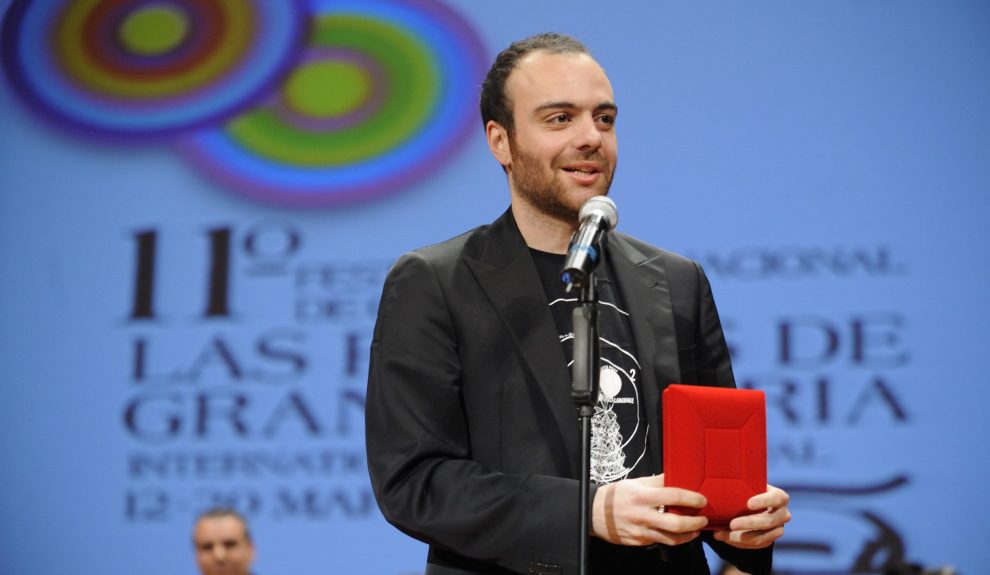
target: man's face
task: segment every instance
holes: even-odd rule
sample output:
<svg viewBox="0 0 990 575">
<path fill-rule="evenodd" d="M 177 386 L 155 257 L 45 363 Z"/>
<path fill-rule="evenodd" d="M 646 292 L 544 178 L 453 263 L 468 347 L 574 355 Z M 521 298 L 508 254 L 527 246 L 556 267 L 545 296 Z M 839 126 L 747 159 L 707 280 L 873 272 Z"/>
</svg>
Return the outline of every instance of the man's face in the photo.
<svg viewBox="0 0 990 575">
<path fill-rule="evenodd" d="M 509 160 L 506 166 L 512 190 L 527 208 L 569 223 L 577 223 L 579 209 L 589 197 L 608 194 L 617 162 L 617 145 L 614 127 L 617 111 L 610 82 L 601 67 L 587 54 L 558 54 L 536 51 L 523 58 L 507 79 L 506 92 L 513 111 L 514 130 L 509 139 Z"/>
<path fill-rule="evenodd" d="M 244 525 L 236 517 L 226 516 L 222 517 L 210 517 L 199 520 L 194 531 L 194 543 L 196 550 L 197 563 L 203 575 L 248 575 L 254 558 L 254 548 L 246 535 Z"/>
</svg>

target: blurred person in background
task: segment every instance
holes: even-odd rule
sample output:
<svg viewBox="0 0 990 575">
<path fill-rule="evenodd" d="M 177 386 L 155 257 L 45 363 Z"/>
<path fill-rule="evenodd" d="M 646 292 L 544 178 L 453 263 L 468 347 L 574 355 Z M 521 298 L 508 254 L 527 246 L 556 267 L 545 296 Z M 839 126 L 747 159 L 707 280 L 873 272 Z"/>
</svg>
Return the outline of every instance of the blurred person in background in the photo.
<svg viewBox="0 0 990 575">
<path fill-rule="evenodd" d="M 247 522 L 243 516 L 233 509 L 223 508 L 212 508 L 199 515 L 194 526 L 193 541 L 198 566 L 202 575 L 250 575 L 252 564 L 255 558 L 255 551 Z"/>
</svg>

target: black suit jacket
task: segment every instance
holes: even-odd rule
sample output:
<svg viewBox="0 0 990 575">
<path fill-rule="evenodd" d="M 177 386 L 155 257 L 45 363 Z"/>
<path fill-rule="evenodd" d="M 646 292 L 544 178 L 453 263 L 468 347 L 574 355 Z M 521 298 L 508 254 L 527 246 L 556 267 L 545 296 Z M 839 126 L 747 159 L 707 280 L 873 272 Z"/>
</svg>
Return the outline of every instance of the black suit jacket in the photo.
<svg viewBox="0 0 990 575">
<path fill-rule="evenodd" d="M 407 534 L 430 544 L 429 565 L 455 569 L 446 573 L 577 573 L 579 438 L 575 405 L 570 396 L 570 377 L 552 314 L 530 253 L 508 211 L 495 222 L 442 243 L 403 255 L 387 276 L 372 344 L 366 414 L 368 461 L 374 493 L 387 520 Z M 662 388 L 673 382 L 734 386 L 727 349 L 707 278 L 696 263 L 615 232 L 609 236 L 606 251 L 630 315 L 642 372 L 643 394 L 649 420 L 648 446 L 655 462 L 662 461 L 659 414 Z M 669 549 L 666 573 L 708 573 L 699 541 Z M 716 549 L 753 573 L 768 571 L 770 551 L 744 552 L 719 544 Z"/>
</svg>

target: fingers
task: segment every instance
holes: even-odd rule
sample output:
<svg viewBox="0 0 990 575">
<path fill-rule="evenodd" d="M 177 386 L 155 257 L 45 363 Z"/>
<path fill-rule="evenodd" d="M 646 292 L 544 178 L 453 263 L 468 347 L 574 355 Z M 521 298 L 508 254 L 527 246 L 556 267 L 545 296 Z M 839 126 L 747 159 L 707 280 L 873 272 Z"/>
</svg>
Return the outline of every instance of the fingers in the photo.
<svg viewBox="0 0 990 575">
<path fill-rule="evenodd" d="M 622 543 L 628 545 L 648 545 L 658 543 L 670 545 L 679 545 L 690 541 L 698 537 L 702 528 L 707 524 L 707 519 L 703 517 L 696 517 L 680 516 L 670 513 L 662 513 L 654 511 L 651 517 L 645 517 L 633 522 L 627 529 L 627 537 L 623 538 Z"/>
<path fill-rule="evenodd" d="M 650 501 L 654 508 L 667 507 L 675 506 L 679 507 L 701 509 L 707 505 L 707 500 L 702 494 L 695 492 L 679 488 L 664 488 L 655 493 L 651 493 Z"/>
<path fill-rule="evenodd" d="M 750 509 L 756 511 L 762 510 L 764 512 L 735 518 L 730 524 L 730 530 L 767 530 L 781 527 L 791 519 L 791 515 L 788 509 L 789 501 L 789 495 L 781 489 L 768 484 L 767 491 L 750 498 L 747 504 Z"/>
<path fill-rule="evenodd" d="M 599 488 L 593 501 L 592 526 L 594 535 L 612 543 L 627 545 L 647 545 L 655 543 L 678 545 L 694 540 L 709 521 L 706 517 L 699 515 L 684 515 L 666 512 L 667 508 L 703 509 L 708 503 L 702 494 L 689 490 L 664 486 L 664 476 L 662 475 L 623 480 Z M 715 539 L 740 548 L 755 549 L 769 546 L 784 533 L 784 526 L 791 518 L 788 493 L 769 484 L 767 491 L 750 498 L 747 503 L 749 509 L 760 512 L 732 519 L 729 530 L 714 532 Z"/>
<path fill-rule="evenodd" d="M 700 493 L 680 488 L 664 488 L 664 474 L 628 480 L 641 488 L 634 493 L 636 503 L 656 509 L 661 507 L 678 506 L 702 509 L 707 503 L 707 499 Z"/>
<path fill-rule="evenodd" d="M 748 502 L 748 507 L 754 511 L 763 509 L 763 513 L 756 513 L 736 518 L 731 521 L 729 531 L 721 531 L 714 534 L 715 539 L 743 549 L 756 549 L 768 546 L 784 534 L 784 525 L 792 519 L 788 508 L 789 500 L 788 494 L 784 491 L 769 484 L 766 492 L 752 497 Z"/>
<path fill-rule="evenodd" d="M 660 488 L 664 487 L 664 474 L 662 473 L 658 475 L 637 478 L 633 480 L 637 482 L 644 486 L 649 487 Z"/>
<path fill-rule="evenodd" d="M 785 529 L 781 526 L 770 530 L 742 531 L 718 531 L 714 533 L 714 538 L 738 548 L 747 549 L 758 549 L 767 547 L 783 535 Z"/>
<path fill-rule="evenodd" d="M 666 538 L 658 542 L 675 545 L 692 540 L 698 536 L 700 532 L 708 523 L 707 517 L 682 515 L 669 512 L 654 511 L 644 522 L 661 537 Z"/>
<path fill-rule="evenodd" d="M 702 516 L 689 516 L 663 512 L 658 509 L 673 506 L 701 509 L 708 503 L 701 494 L 683 489 L 662 487 L 663 481 L 662 475 L 621 481 L 600 487 L 597 492 L 593 504 L 593 531 L 595 535 L 613 543 L 628 545 L 646 545 L 656 543 L 676 545 L 695 539 L 708 520 Z"/>
<path fill-rule="evenodd" d="M 748 500 L 747 505 L 749 509 L 756 511 L 770 508 L 771 509 L 788 506 L 789 500 L 789 495 L 783 490 L 768 484 L 766 492 L 754 496 Z"/>
<path fill-rule="evenodd" d="M 790 521 L 791 515 L 787 506 L 774 509 L 768 509 L 763 512 L 735 518 L 730 522 L 729 529 L 735 531 L 758 530 L 769 530 L 780 527 Z"/>
<path fill-rule="evenodd" d="M 646 488 L 638 493 L 636 520 L 646 531 L 645 537 L 651 544 L 656 542 L 672 545 L 677 545 L 693 540 L 708 523 L 708 518 L 698 515 L 685 515 L 668 512 L 667 508 L 674 507 L 701 509 L 707 505 L 707 499 L 701 494 L 687 489 L 663 487 L 663 474 L 634 480 Z"/>
<path fill-rule="evenodd" d="M 707 525 L 708 519 L 703 516 L 688 516 L 648 509 L 649 510 L 639 510 L 632 520 L 632 524 L 636 526 L 630 533 L 636 541 L 636 545 L 646 545 L 656 543 L 661 543 L 669 545 L 677 545 L 691 541 L 700 535 L 700 531 Z"/>
</svg>

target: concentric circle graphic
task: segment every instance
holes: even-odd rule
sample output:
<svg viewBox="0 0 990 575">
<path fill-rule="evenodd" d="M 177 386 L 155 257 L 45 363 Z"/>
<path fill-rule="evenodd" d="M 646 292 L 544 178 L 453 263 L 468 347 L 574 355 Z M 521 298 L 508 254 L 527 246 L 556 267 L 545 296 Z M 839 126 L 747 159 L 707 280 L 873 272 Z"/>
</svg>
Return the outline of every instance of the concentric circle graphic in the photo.
<svg viewBox="0 0 990 575">
<path fill-rule="evenodd" d="M 306 11 L 298 1 L 236 0 L 16 0 L 5 22 L 3 57 L 14 84 L 28 102 L 63 124 L 94 134 L 122 137 L 145 138 L 178 133 L 196 127 L 215 124 L 267 92 L 294 59 L 305 33 Z"/>
<path fill-rule="evenodd" d="M 439 2 L 424 0 L 328 0 L 314 3 L 308 40 L 294 68 L 266 101 L 216 129 L 203 131 L 183 140 L 183 148 L 195 164 L 230 187 L 253 198 L 293 205 L 331 205 L 366 199 L 387 193 L 434 170 L 459 144 L 476 121 L 477 90 L 486 67 L 485 54 L 476 35 L 460 17 Z"/>
<path fill-rule="evenodd" d="M 459 146 L 477 120 L 477 93 L 488 62 L 477 35 L 462 17 L 437 0 L 15 0 L 4 21 L 3 63 L 20 97 L 50 120 L 82 135 L 129 141 L 173 137 L 183 155 L 212 179 L 244 197 L 285 205 L 334 205 L 373 198 L 391 192 L 433 171 Z"/>
</svg>

